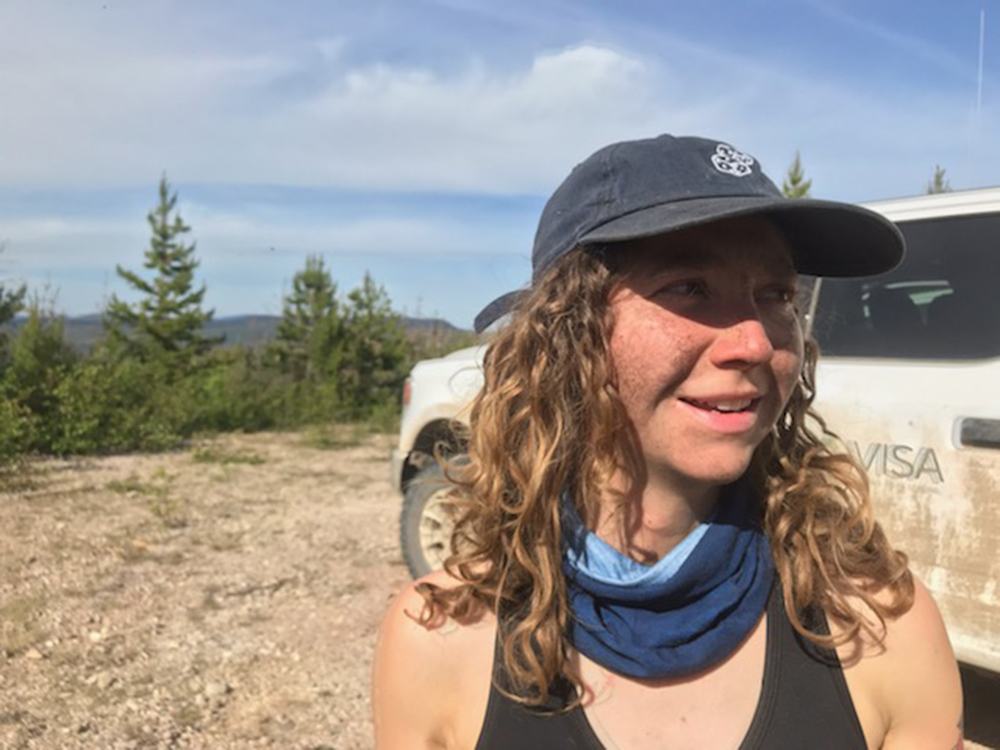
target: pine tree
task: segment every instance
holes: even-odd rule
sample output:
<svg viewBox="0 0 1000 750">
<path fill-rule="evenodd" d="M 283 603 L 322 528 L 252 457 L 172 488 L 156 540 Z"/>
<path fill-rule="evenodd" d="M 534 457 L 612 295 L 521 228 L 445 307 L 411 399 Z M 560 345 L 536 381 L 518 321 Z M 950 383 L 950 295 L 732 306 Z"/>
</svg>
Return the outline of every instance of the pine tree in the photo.
<svg viewBox="0 0 1000 750">
<path fill-rule="evenodd" d="M 291 292 L 284 298 L 283 315 L 276 332 L 277 345 L 276 350 L 284 369 L 298 380 L 313 380 L 336 370 L 343 351 L 343 323 L 337 296 L 337 288 L 321 256 L 308 256 L 304 269 L 294 275 Z"/>
<path fill-rule="evenodd" d="M 4 329 L 25 306 L 26 287 L 22 285 L 13 289 L 0 284 L 0 375 L 7 363 L 9 340 L 8 331 Z M 0 242 L 0 253 L 4 248 L 4 244 Z"/>
<path fill-rule="evenodd" d="M 22 405 L 25 414 L 30 414 L 33 425 L 32 436 L 33 448 L 42 451 L 51 450 L 51 440 L 59 421 L 56 415 L 58 402 L 57 391 L 63 380 L 71 376 L 77 356 L 65 339 L 63 318 L 37 296 L 28 306 L 28 315 L 10 346 L 10 361 L 2 381 L 4 395 Z"/>
<path fill-rule="evenodd" d="M 23 310 L 26 288 L 22 286 L 13 290 L 0 286 L 0 326 L 5 326 L 13 320 L 17 314 Z M 10 339 L 8 331 L 0 327 L 0 375 L 8 364 Z"/>
<path fill-rule="evenodd" d="M 805 180 L 801 162 L 800 153 L 796 151 L 795 157 L 788 170 L 787 177 L 783 183 L 782 190 L 785 197 L 793 199 L 810 197 L 810 192 L 812 180 Z"/>
<path fill-rule="evenodd" d="M 952 190 L 950 183 L 945 177 L 946 169 L 936 164 L 932 180 L 928 182 L 926 189 L 926 194 L 935 194 L 949 192 Z"/>
<path fill-rule="evenodd" d="M 12 290 L 0 285 L 0 326 L 9 322 L 20 312 L 24 309 L 24 303 L 26 292 L 26 286 L 21 286 Z"/>
<path fill-rule="evenodd" d="M 392 311 L 390 300 L 383 287 L 376 284 L 367 272 L 361 286 L 349 292 L 346 319 L 348 349 L 341 375 L 341 379 L 348 396 L 348 403 L 364 412 L 395 398 L 405 380 L 410 354 L 410 346 L 398 315 Z"/>
<path fill-rule="evenodd" d="M 0 390 L 0 468 L 4 468 L 17 459 L 30 445 L 32 432 L 32 415 L 18 400 L 7 396 L 8 389 L 5 382 L 8 376 L 11 360 L 9 331 L 5 328 L 24 307 L 26 289 L 23 285 L 14 289 L 0 285 L 0 382 L 3 386 Z"/>
<path fill-rule="evenodd" d="M 194 273 L 199 263 L 195 257 L 195 243 L 185 244 L 183 236 L 191 230 L 176 210 L 177 193 L 172 193 L 165 174 L 159 182 L 159 203 L 147 216 L 152 235 L 149 248 L 145 252 L 144 268 L 154 273 L 149 280 L 117 265 L 117 273 L 130 287 L 144 295 L 137 304 L 129 304 L 113 295 L 105 311 L 103 321 L 112 343 L 123 347 L 126 352 L 147 361 L 157 361 L 184 365 L 223 340 L 202 336 L 202 327 L 212 319 L 214 312 L 201 309 L 206 287 L 194 288 Z"/>
</svg>

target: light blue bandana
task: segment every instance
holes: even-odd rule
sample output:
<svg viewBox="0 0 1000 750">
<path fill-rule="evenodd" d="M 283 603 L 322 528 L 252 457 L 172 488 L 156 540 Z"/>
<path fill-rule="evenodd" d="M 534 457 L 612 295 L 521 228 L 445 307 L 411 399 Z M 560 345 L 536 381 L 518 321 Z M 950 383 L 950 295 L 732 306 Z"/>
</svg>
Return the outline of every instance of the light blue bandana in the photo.
<svg viewBox="0 0 1000 750">
<path fill-rule="evenodd" d="M 611 585 L 626 587 L 639 587 L 665 583 L 672 578 L 694 550 L 710 527 L 711 522 L 700 525 L 690 533 L 672 550 L 652 566 L 644 565 L 623 554 L 585 527 L 568 497 L 563 496 L 564 532 L 571 540 L 564 551 L 567 565 L 586 574 L 592 580 Z"/>
</svg>

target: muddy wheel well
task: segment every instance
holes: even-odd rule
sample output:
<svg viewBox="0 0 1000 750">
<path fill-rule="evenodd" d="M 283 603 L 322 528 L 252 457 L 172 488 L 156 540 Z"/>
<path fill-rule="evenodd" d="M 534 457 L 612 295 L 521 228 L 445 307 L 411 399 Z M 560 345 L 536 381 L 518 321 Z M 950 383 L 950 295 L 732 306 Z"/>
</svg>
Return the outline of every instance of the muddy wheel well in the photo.
<svg viewBox="0 0 1000 750">
<path fill-rule="evenodd" d="M 442 419 L 433 421 L 424 426 L 416 439 L 402 470 L 402 486 L 405 487 L 428 461 L 434 461 L 435 451 L 440 451 L 441 455 L 447 456 L 466 451 L 467 442 L 465 436 L 466 428 L 459 421 Z"/>
</svg>

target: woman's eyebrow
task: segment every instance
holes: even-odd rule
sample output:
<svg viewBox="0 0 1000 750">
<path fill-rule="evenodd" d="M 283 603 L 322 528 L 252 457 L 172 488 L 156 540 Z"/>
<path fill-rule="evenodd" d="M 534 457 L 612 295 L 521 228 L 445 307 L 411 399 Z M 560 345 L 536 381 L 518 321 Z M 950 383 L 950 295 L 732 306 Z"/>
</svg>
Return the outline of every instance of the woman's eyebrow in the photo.
<svg viewBox="0 0 1000 750">
<path fill-rule="evenodd" d="M 719 257 L 702 253 L 685 254 L 657 264 L 640 273 L 644 284 L 655 285 L 662 280 L 691 272 L 700 273 L 720 268 L 725 269 L 728 264 Z M 760 263 L 765 272 L 762 277 L 770 283 L 777 283 L 798 286 L 799 275 L 791 262 L 783 259 L 778 263 Z M 731 273 L 746 275 L 749 270 L 732 268 Z"/>
</svg>

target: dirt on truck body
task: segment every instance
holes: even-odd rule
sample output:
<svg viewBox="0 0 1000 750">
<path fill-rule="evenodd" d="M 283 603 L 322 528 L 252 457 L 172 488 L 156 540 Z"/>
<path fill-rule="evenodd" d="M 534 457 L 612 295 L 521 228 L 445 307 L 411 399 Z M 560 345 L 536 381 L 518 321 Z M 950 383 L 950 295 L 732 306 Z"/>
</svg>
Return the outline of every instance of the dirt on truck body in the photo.
<svg viewBox="0 0 1000 750">
<path fill-rule="evenodd" d="M 1000 366 L 1000 188 L 876 203 L 868 206 L 896 221 L 907 240 L 907 256 L 896 270 L 871 279 L 822 280 L 817 286 L 811 327 L 823 353 L 817 378 L 816 408 L 868 472 L 878 516 L 895 544 L 909 555 L 913 569 L 934 593 L 960 661 L 1000 674 L 1000 400 L 997 396 Z"/>
</svg>

